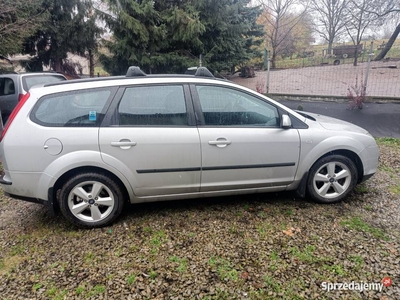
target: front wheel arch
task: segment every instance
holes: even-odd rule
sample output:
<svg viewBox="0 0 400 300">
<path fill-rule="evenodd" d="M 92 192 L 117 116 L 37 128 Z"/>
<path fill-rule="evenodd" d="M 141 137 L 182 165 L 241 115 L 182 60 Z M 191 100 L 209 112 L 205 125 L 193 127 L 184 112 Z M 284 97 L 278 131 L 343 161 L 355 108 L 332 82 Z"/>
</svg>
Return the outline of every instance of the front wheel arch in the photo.
<svg viewBox="0 0 400 300">
<path fill-rule="evenodd" d="M 348 157 L 342 155 L 334 154 L 322 157 L 314 163 L 314 165 L 310 168 L 306 184 L 307 189 L 307 193 L 314 201 L 322 203 L 336 203 L 347 197 L 352 192 L 358 181 L 358 172 L 355 163 Z"/>
<path fill-rule="evenodd" d="M 361 182 L 362 179 L 364 175 L 364 168 L 361 160 L 357 154 L 352 151 L 342 149 L 344 150 L 337 150 L 327 153 L 315 161 L 314 164 L 319 160 L 324 157 L 334 155 L 340 155 L 346 157 L 352 161 L 355 165 L 357 169 L 357 176 L 358 178 L 357 183 Z"/>
<path fill-rule="evenodd" d="M 357 169 L 357 176 L 358 178 L 357 183 L 360 183 L 362 181 L 364 174 L 364 168 L 361 160 L 358 155 L 354 152 L 349 150 L 341 149 L 340 150 L 336 150 L 326 153 L 314 161 L 309 169 L 306 170 L 303 174 L 299 184 L 296 190 L 297 195 L 301 198 L 303 198 L 306 196 L 307 188 L 307 182 L 309 174 L 309 171 L 314 164 L 321 159 L 328 156 L 335 155 L 341 155 L 348 158 L 349 159 L 354 163 Z"/>
</svg>

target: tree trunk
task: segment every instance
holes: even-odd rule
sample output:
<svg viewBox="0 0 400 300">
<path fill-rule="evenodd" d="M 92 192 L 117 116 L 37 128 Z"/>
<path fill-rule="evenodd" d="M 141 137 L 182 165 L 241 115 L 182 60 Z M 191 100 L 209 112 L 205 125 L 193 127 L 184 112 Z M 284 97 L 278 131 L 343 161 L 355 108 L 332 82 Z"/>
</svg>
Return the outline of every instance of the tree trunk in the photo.
<svg viewBox="0 0 400 300">
<path fill-rule="evenodd" d="M 271 69 L 275 69 L 276 67 L 276 56 L 277 56 L 275 51 L 273 48 L 272 54 L 271 61 L 270 59 L 271 67 L 270 65 Z"/>
<path fill-rule="evenodd" d="M 358 46 L 357 44 L 354 52 L 354 57 L 353 66 L 357 66 L 358 62 Z"/>
<path fill-rule="evenodd" d="M 375 59 L 377 61 L 382 60 L 386 55 L 391 48 L 400 32 L 400 23 L 399 23 L 388 41 L 385 46 L 377 56 Z"/>
<path fill-rule="evenodd" d="M 89 58 L 89 69 L 90 77 L 93 78 L 94 76 L 94 57 L 92 49 L 90 49 L 88 50 Z"/>
<path fill-rule="evenodd" d="M 53 70 L 57 72 L 61 72 L 63 71 L 62 68 L 62 59 L 56 58 L 54 58 L 53 63 Z"/>
<path fill-rule="evenodd" d="M 329 41 L 328 44 L 327 54 L 328 56 L 332 54 L 332 51 L 333 41 Z"/>
</svg>

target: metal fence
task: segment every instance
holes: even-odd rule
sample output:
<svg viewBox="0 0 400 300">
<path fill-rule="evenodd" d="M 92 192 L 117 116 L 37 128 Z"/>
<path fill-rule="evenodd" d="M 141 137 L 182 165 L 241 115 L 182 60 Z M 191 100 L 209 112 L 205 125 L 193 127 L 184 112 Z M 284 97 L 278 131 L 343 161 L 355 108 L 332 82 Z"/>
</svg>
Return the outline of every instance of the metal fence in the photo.
<svg viewBox="0 0 400 300">
<path fill-rule="evenodd" d="M 361 57 L 357 66 L 352 66 L 353 58 L 339 59 L 340 64 L 333 64 L 334 60 L 324 60 L 319 57 L 304 58 L 305 60 L 304 65 L 310 65 L 310 59 L 313 63 L 312 66 L 308 66 L 286 69 L 278 69 L 269 71 L 269 81 L 267 71 L 260 71 L 256 72 L 256 77 L 252 78 L 236 78 L 233 80 L 254 90 L 258 89 L 269 94 L 300 95 L 321 96 L 331 96 L 346 97 L 351 89 L 358 88 L 362 88 L 367 76 L 366 93 L 367 96 L 380 97 L 396 97 L 400 98 L 400 44 L 397 48 L 393 48 L 385 60 L 381 61 L 373 61 L 373 55 L 369 68 L 368 65 L 368 52 Z M 375 47 L 374 55 L 378 53 Z M 267 80 L 269 82 L 267 90 Z"/>
</svg>

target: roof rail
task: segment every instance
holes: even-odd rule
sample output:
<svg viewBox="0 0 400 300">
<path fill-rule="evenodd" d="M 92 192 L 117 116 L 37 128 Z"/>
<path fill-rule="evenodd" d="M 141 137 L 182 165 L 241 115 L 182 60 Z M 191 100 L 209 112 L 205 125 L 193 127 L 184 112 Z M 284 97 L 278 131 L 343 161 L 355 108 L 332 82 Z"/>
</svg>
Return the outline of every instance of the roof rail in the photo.
<svg viewBox="0 0 400 300">
<path fill-rule="evenodd" d="M 128 68 L 126 75 L 126 77 L 131 77 L 142 76 L 146 76 L 147 74 L 143 72 L 140 68 L 141 67 L 136 66 L 132 66 Z"/>
</svg>

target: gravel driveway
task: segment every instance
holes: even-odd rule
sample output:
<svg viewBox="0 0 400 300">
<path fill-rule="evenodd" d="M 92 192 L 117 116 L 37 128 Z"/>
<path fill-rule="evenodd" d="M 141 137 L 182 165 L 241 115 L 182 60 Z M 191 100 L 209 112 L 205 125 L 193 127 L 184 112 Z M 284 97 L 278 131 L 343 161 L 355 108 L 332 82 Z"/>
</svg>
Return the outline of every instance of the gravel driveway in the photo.
<svg viewBox="0 0 400 300">
<path fill-rule="evenodd" d="M 299 199 L 292 193 L 267 194 L 134 205 L 129 208 L 115 225 L 101 229 L 81 230 L 72 227 L 61 217 L 51 217 L 43 206 L 10 199 L 2 195 L 0 199 L 0 299 L 268 299 L 399 299 L 400 291 L 400 140 L 380 140 L 381 155 L 378 173 L 366 183 L 359 186 L 354 194 L 345 201 L 334 205 L 320 205 Z M 329 291 L 322 289 L 329 283 L 381 283 L 384 277 L 390 277 L 392 284 L 381 291 L 370 290 L 358 291 Z"/>
</svg>

